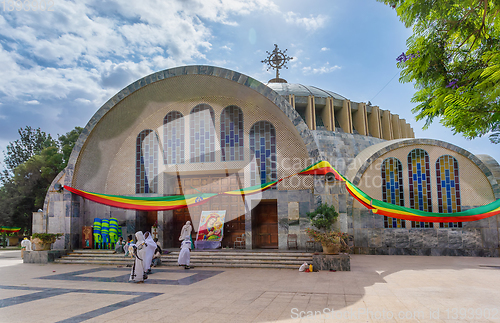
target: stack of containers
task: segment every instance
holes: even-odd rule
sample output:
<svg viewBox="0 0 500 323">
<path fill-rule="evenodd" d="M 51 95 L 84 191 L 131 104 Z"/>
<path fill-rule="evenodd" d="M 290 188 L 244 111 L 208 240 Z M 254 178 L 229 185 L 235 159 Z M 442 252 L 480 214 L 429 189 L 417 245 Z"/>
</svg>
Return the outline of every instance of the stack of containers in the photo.
<svg viewBox="0 0 500 323">
<path fill-rule="evenodd" d="M 94 218 L 93 228 L 94 244 L 94 249 L 100 249 L 101 247 L 102 242 L 101 229 L 101 219 L 99 218 Z"/>
<path fill-rule="evenodd" d="M 101 230 L 102 239 L 103 249 L 109 249 L 110 247 L 109 224 L 109 219 L 102 219 Z"/>
<path fill-rule="evenodd" d="M 111 248 L 114 248 L 115 243 L 117 242 L 120 235 L 118 229 L 119 229 L 118 224 L 118 220 L 115 218 L 110 218 L 109 221 L 109 234 L 111 246 Z"/>
</svg>

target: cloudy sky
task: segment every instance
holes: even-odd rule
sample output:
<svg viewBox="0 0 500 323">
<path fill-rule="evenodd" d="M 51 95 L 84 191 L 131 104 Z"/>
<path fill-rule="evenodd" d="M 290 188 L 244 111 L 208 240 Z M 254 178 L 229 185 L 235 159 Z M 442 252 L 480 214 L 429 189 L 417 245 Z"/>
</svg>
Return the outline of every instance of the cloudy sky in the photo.
<svg viewBox="0 0 500 323">
<path fill-rule="evenodd" d="M 160 0 L 156 1 L 82 0 L 77 1 L 45 0 L 49 5 L 45 11 L 23 8 L 19 11 L 8 6 L 0 7 L 0 150 L 4 152 L 6 144 L 18 138 L 17 130 L 28 125 L 56 136 L 68 132 L 76 126 L 84 127 L 93 114 L 114 94 L 133 81 L 156 71 L 177 66 L 197 64 L 218 66 L 241 72 L 264 82 L 274 77 L 260 61 L 266 58 L 266 51 L 272 51 L 276 43 L 294 58 L 280 75 L 289 82 L 315 86 L 336 92 L 356 102 L 369 101 L 404 118 L 412 124 L 417 137 L 441 139 L 460 146 L 474 153 L 487 153 L 500 160 L 499 147 L 489 143 L 487 138 L 468 141 L 436 123 L 428 130 L 422 131 L 423 122 L 415 122 L 411 109 L 415 106 L 410 102 L 414 91 L 412 84 L 403 84 L 398 81 L 399 72 L 396 66 L 396 57 L 406 50 L 406 39 L 412 34 L 398 19 L 394 10 L 374 0 Z"/>
</svg>

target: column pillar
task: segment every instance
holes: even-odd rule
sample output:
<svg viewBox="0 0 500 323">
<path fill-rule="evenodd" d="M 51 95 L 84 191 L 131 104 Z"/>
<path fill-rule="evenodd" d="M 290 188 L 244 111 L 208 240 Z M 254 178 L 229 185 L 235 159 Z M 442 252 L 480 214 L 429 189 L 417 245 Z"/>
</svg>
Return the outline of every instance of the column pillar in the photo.
<svg viewBox="0 0 500 323">
<path fill-rule="evenodd" d="M 351 115 L 352 117 L 351 110 L 351 104 L 350 100 L 343 100 L 343 106 L 340 111 L 339 118 L 339 122 L 341 127 L 345 133 L 352 133 L 352 120 Z"/>
<path fill-rule="evenodd" d="M 392 119 L 390 111 L 386 110 L 383 110 L 382 115 L 382 125 L 383 139 L 387 140 L 391 140 L 395 138 L 393 136 L 392 125 Z"/>
</svg>

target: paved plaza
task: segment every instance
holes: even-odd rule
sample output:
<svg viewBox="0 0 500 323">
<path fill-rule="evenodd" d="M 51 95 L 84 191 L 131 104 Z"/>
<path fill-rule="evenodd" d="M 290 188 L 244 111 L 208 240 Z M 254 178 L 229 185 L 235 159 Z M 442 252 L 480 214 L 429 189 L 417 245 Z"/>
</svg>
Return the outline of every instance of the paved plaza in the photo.
<svg viewBox="0 0 500 323">
<path fill-rule="evenodd" d="M 330 272 L 302 273 L 297 270 L 275 269 L 197 268 L 186 270 L 175 267 L 158 267 L 144 284 L 127 283 L 130 267 L 55 264 L 23 264 L 18 250 L 2 250 L 0 254 L 0 322 L 9 322 L 228 322 L 500 322 L 500 258 L 401 256 L 384 256 L 352 255 L 351 272 Z"/>
</svg>

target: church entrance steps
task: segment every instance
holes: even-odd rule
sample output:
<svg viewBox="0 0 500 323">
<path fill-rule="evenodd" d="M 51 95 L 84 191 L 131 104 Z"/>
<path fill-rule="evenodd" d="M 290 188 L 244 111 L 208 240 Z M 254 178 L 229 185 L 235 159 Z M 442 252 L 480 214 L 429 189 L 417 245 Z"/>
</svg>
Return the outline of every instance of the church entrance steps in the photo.
<svg viewBox="0 0 500 323">
<path fill-rule="evenodd" d="M 312 263 L 312 253 L 287 251 L 251 250 L 244 250 L 224 249 L 222 250 L 209 250 L 198 251 L 196 250 L 191 252 L 191 265 L 194 267 L 221 267 L 244 268 L 283 268 L 298 269 L 303 262 Z M 125 266 L 133 263 L 133 259 L 122 254 L 115 254 L 110 250 L 88 250 L 76 250 L 59 259 L 54 260 L 58 263 L 73 264 L 115 265 L 121 265 Z M 179 251 L 175 250 L 168 254 L 162 256 L 162 266 L 178 266 L 177 262 Z"/>
</svg>

